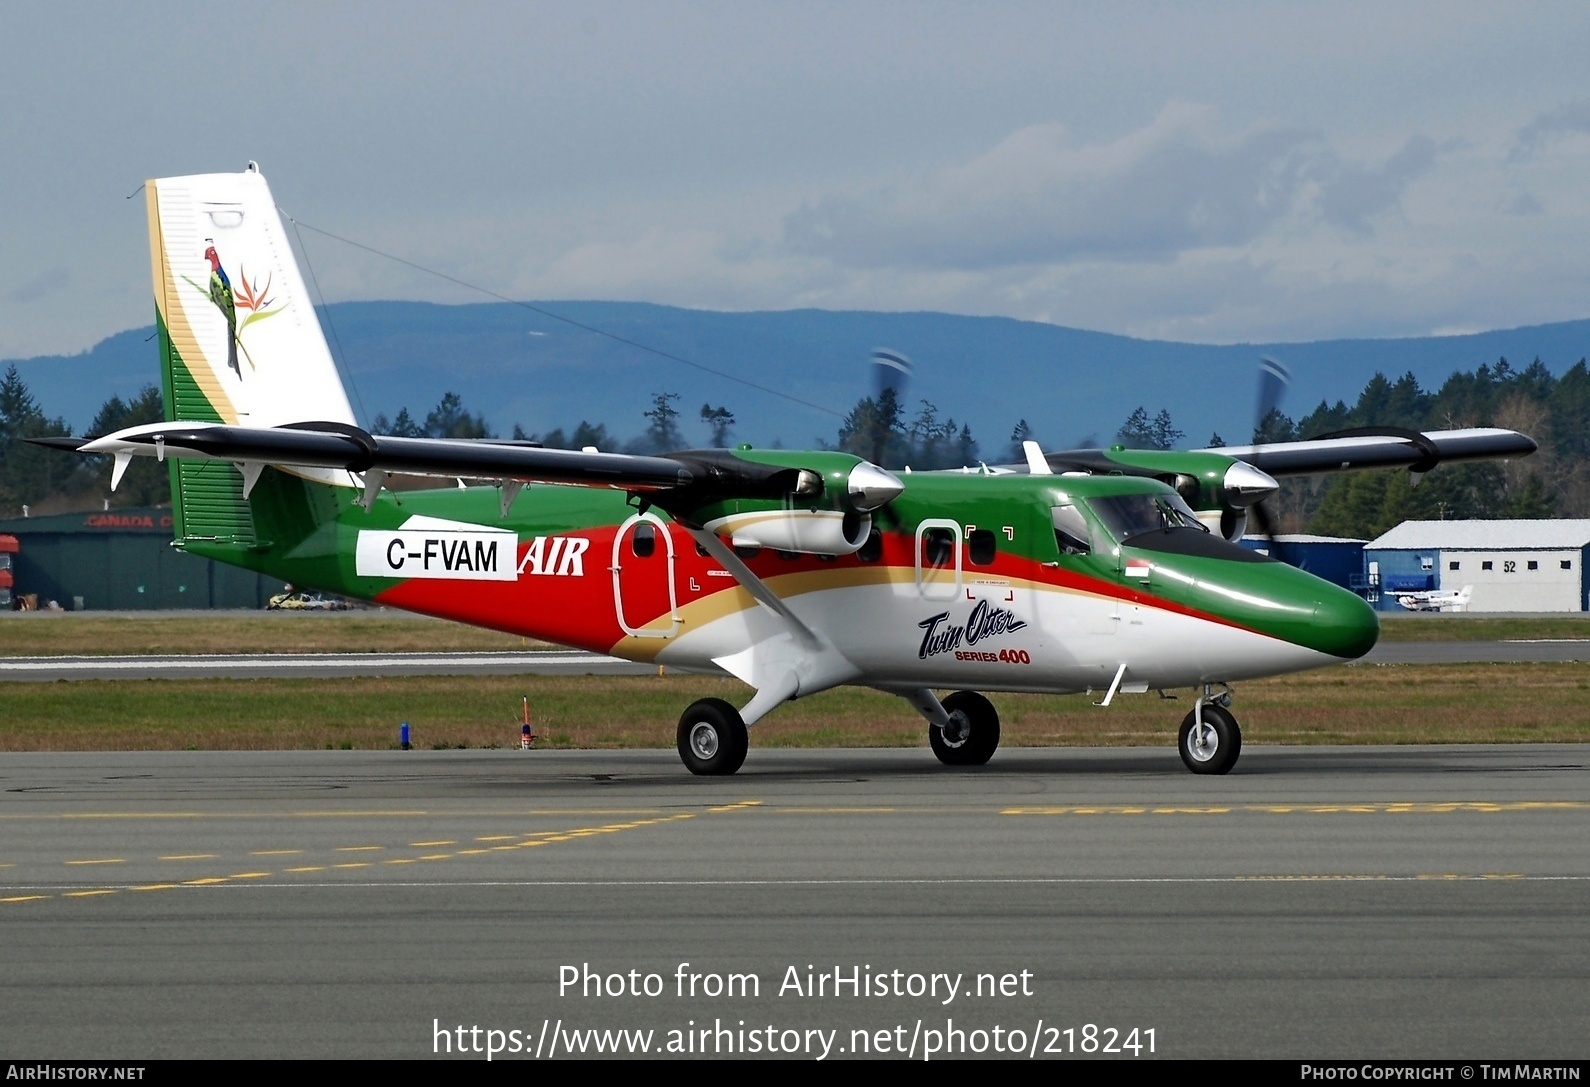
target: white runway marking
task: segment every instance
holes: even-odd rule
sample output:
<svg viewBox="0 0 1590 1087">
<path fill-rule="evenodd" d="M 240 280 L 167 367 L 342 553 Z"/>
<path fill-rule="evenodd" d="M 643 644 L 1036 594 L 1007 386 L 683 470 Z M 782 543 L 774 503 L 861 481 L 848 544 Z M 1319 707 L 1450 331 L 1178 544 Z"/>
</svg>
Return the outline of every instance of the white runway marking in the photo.
<svg viewBox="0 0 1590 1087">
<path fill-rule="evenodd" d="M 59 679 L 191 678 L 259 677 L 277 675 L 294 677 L 391 674 L 580 673 L 653 672 L 656 666 L 631 662 L 592 652 L 555 650 L 499 653 L 483 652 L 437 653 L 413 652 L 369 653 L 219 654 L 104 656 L 37 656 L 0 658 L 0 680 L 52 681 Z"/>
</svg>

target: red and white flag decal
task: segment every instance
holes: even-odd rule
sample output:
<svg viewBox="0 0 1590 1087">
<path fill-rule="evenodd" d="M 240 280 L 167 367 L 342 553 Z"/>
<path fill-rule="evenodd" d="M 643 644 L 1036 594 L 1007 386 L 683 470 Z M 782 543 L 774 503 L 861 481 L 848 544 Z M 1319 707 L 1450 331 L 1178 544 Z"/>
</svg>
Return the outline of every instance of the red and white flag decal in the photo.
<svg viewBox="0 0 1590 1087">
<path fill-rule="evenodd" d="M 1148 560 L 1140 558 L 1127 558 L 1125 565 L 1125 575 L 1128 577 L 1146 579 L 1150 576 L 1151 565 Z"/>
</svg>

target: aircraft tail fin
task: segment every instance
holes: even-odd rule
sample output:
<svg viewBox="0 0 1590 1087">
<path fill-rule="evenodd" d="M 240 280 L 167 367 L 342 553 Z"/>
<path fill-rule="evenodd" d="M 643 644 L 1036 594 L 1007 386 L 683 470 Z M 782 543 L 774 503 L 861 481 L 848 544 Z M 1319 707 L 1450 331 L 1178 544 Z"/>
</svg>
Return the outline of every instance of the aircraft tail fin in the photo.
<svg viewBox="0 0 1590 1087">
<path fill-rule="evenodd" d="M 153 281 L 166 419 L 264 427 L 308 421 L 356 422 L 268 186 L 254 163 L 241 173 L 199 175 L 151 180 L 146 185 Z M 219 465 L 173 460 L 171 472 L 177 537 L 252 545 L 254 531 L 242 474 Z M 298 473 L 321 482 L 344 486 L 351 483 L 346 473 L 309 469 Z"/>
</svg>

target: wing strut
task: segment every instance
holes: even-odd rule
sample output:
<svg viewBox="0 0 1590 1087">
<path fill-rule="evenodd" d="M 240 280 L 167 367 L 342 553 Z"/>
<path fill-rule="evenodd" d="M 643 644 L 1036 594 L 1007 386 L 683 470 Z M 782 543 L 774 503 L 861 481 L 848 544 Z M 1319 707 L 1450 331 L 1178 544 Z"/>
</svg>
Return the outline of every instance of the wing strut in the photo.
<svg viewBox="0 0 1590 1087">
<path fill-rule="evenodd" d="M 716 560 L 762 605 L 783 619 L 805 643 L 814 649 L 824 647 L 824 641 L 813 631 L 756 575 L 745 564 L 721 538 L 711 531 L 680 525 Z"/>
</svg>

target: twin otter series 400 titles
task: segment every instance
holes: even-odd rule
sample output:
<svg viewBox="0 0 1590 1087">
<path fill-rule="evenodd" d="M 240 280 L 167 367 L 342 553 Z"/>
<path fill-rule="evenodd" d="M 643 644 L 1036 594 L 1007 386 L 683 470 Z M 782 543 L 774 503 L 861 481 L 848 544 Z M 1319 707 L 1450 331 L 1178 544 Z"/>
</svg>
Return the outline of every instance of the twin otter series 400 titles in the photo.
<svg viewBox="0 0 1590 1087">
<path fill-rule="evenodd" d="M 169 460 L 176 547 L 300 585 L 622 657 L 737 677 L 755 692 L 741 708 L 710 697 L 687 707 L 677 726 L 678 753 L 694 774 L 733 774 L 747 756 L 747 728 L 787 700 L 849 683 L 897 694 L 927 721 L 932 750 L 945 765 L 985 764 L 999 744 L 999 716 L 983 692 L 1103 692 L 1102 705 L 1125 693 L 1192 687 L 1196 698 L 1178 733 L 1182 760 L 1195 773 L 1226 773 L 1241 744 L 1227 684 L 1357 659 L 1376 643 L 1378 620 L 1360 597 L 1237 544 L 1253 507 L 1276 490 L 1275 476 L 1398 465 L 1423 473 L 1441 461 L 1525 455 L 1536 447 L 1526 436 L 1499 429 L 1349 434 L 1305 442 L 1193 451 L 1076 450 L 1046 454 L 1027 442 L 1025 464 L 896 474 L 859 457 L 835 451 L 686 450 L 655 457 L 550 449 L 526 442 L 374 436 L 356 424 L 264 177 L 252 163 L 245 172 L 152 180 L 146 187 L 166 422 L 54 444 L 115 459 L 114 482 L 135 455 Z M 395 474 L 437 477 L 436 490 L 404 490 L 401 506 L 384 484 Z"/>
</svg>

